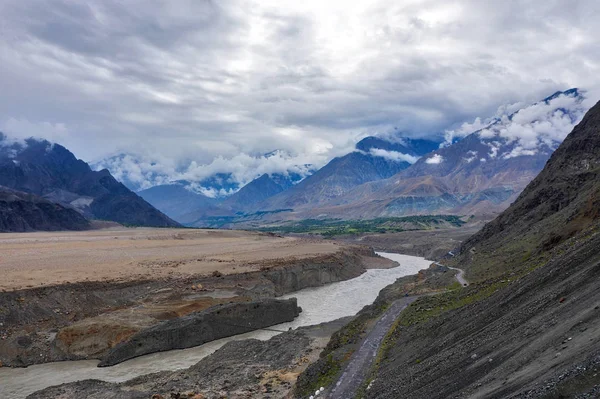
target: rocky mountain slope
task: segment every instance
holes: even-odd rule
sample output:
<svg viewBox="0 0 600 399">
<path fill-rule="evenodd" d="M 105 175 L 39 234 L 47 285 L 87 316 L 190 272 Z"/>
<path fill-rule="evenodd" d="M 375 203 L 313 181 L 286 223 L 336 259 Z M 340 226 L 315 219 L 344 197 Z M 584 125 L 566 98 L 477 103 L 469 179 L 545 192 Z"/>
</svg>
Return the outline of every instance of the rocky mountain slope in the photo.
<svg viewBox="0 0 600 399">
<path fill-rule="evenodd" d="M 375 137 L 368 137 L 356 144 L 356 150 L 342 157 L 335 158 L 325 166 L 293 187 L 257 205 L 254 210 L 270 210 L 291 208 L 295 209 L 317 207 L 348 192 L 353 188 L 367 182 L 385 179 L 407 168 L 421 156 L 438 147 L 439 143 L 433 141 L 416 139 L 399 139 L 394 142 Z"/>
<path fill-rule="evenodd" d="M 214 216 L 232 216 L 243 212 L 258 203 L 286 190 L 302 179 L 300 175 L 291 173 L 287 175 L 279 174 L 265 174 L 252 181 L 230 196 L 223 198 L 212 198 L 199 193 L 195 192 L 190 182 L 179 182 L 167 185 L 160 185 L 138 192 L 141 197 L 173 219 L 181 223 L 188 224 Z"/>
<path fill-rule="evenodd" d="M 235 212 L 252 209 L 254 205 L 274 196 L 289 189 L 302 179 L 302 175 L 294 174 L 285 175 L 281 174 L 263 174 L 263 175 L 244 186 L 237 192 L 223 201 L 223 205 Z"/>
<path fill-rule="evenodd" d="M 181 184 L 172 184 L 170 185 L 160 185 L 138 192 L 138 195 L 169 217 L 175 220 L 180 221 L 183 216 L 193 211 L 200 209 L 209 209 L 217 206 L 218 201 L 187 189 Z"/>
<path fill-rule="evenodd" d="M 39 230 L 83 230 L 89 228 L 90 224 L 84 217 L 74 210 L 52 202 L 35 195 L 17 191 L 4 187 L 0 186 L 0 232 L 21 232 Z"/>
<path fill-rule="evenodd" d="M 374 372 L 372 385 L 366 392 L 367 398 L 459 398 L 591 398 L 600 395 L 600 224 L 600 103 L 592 108 L 551 157 L 545 168 L 527 187 L 513 205 L 464 244 L 454 262 L 467 270 L 467 277 L 476 284 L 449 293 L 421 299 L 401 315 L 381 355 L 381 362 Z"/>
<path fill-rule="evenodd" d="M 12 189 L 37 195 L 51 201 L 76 210 L 88 218 L 114 221 L 120 223 L 143 226 L 169 227 L 179 225 L 157 210 L 113 178 L 107 170 L 92 171 L 88 164 L 78 159 L 64 147 L 42 140 L 28 139 L 24 142 L 11 142 L 0 134 L 0 184 Z"/>
<path fill-rule="evenodd" d="M 404 170 L 387 180 L 363 184 L 349 191 L 345 195 L 330 201 L 314 213 L 360 218 L 422 214 L 489 214 L 498 213 L 510 205 L 527 185 L 542 169 L 550 156 L 568 132 L 565 127 L 573 126 L 582 116 L 585 108 L 582 104 L 583 97 L 576 88 L 563 92 L 558 92 L 540 102 L 523 108 L 511 114 L 495 118 L 485 128 L 478 130 L 459 141 L 429 153 Z"/>
</svg>

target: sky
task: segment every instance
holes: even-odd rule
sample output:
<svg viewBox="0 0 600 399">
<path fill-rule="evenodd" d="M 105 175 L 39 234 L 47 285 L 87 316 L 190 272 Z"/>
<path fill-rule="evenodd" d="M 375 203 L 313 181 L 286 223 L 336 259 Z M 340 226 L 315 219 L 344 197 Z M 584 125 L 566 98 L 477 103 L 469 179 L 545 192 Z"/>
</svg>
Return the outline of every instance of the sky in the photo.
<svg viewBox="0 0 600 399">
<path fill-rule="evenodd" d="M 136 175 L 144 186 L 183 176 L 198 180 L 212 173 L 234 171 L 237 179 L 244 183 L 260 172 L 270 173 L 291 169 L 302 172 L 305 165 L 321 166 L 332 158 L 350 151 L 362 136 L 400 132 L 409 137 L 441 137 L 496 114 L 503 105 L 532 103 L 560 90 L 576 87 L 586 89 L 591 100 L 600 99 L 600 6 L 598 0 L 386 0 L 356 1 L 218 0 L 162 1 L 0 0 L 0 131 L 17 138 L 35 136 L 63 144 L 82 159 Z"/>
</svg>

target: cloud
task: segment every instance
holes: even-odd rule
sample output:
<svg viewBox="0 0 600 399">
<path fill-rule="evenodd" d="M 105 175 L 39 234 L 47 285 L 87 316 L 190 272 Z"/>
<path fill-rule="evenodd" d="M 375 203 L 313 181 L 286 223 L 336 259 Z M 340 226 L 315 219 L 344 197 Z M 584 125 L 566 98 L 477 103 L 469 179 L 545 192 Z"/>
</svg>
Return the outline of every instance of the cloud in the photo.
<svg viewBox="0 0 600 399">
<path fill-rule="evenodd" d="M 242 186 L 264 174 L 279 174 L 288 175 L 292 173 L 301 177 L 307 176 L 315 166 L 308 163 L 313 159 L 305 156 L 295 156 L 284 151 L 278 150 L 258 156 L 252 156 L 244 153 L 228 158 L 217 156 L 211 163 L 201 164 L 194 160 L 181 161 L 176 163 L 159 155 L 153 157 L 137 155 L 123 154 L 105 159 L 93 165 L 95 169 L 108 168 L 117 179 L 124 182 L 129 186 L 137 190 L 142 190 L 156 185 L 172 183 L 178 181 L 186 181 L 190 182 L 189 188 L 211 197 L 224 196 L 232 193 Z M 234 187 L 229 189 L 216 188 L 201 182 L 216 175 L 228 175 L 228 185 Z"/>
<path fill-rule="evenodd" d="M 579 91 L 554 96 L 546 101 L 541 101 L 528 105 L 517 103 L 499 107 L 494 116 L 484 119 L 478 117 L 471 123 L 465 122 L 456 129 L 446 131 L 444 147 L 457 138 L 461 138 L 473 133 L 478 134 L 490 148 L 489 157 L 506 159 L 526 155 L 533 155 L 541 151 L 553 151 L 581 120 L 587 111 L 593 103 L 588 93 Z M 477 158 L 476 153 L 465 159 L 470 162 Z"/>
<path fill-rule="evenodd" d="M 477 158 L 479 154 L 477 151 L 468 151 L 467 153 L 468 157 L 464 158 L 463 159 L 468 163 L 470 163 L 476 159 L 478 159 Z"/>
<path fill-rule="evenodd" d="M 425 160 L 427 161 L 424 161 L 428 164 L 434 164 L 436 165 L 442 163 L 444 160 L 443 156 L 442 156 L 438 154 L 434 154 L 433 156 Z"/>
<path fill-rule="evenodd" d="M 1 123 L 0 124 L 0 131 L 6 134 L 6 142 L 10 141 L 11 143 L 19 142 L 24 145 L 24 140 L 31 137 L 41 138 L 53 142 L 61 141 L 67 138 L 70 132 L 67 126 L 63 123 L 41 122 L 31 122 L 25 119 L 9 118 Z"/>
<path fill-rule="evenodd" d="M 523 108 L 510 115 L 505 114 L 498 117 L 498 121 L 481 130 L 478 134 L 485 139 L 500 140 L 505 147 L 508 143 L 512 148 L 499 155 L 505 159 L 523 155 L 533 155 L 545 149 L 554 150 L 572 130 L 576 124 L 580 122 L 588 108 L 587 102 L 580 96 L 563 94 L 549 101 L 540 102 Z M 491 154 L 495 157 L 501 144 L 497 142 L 492 148 Z"/>
<path fill-rule="evenodd" d="M 240 165 L 257 165 L 253 159 L 276 149 L 291 154 L 288 160 L 320 165 L 337 156 L 351 151 L 358 138 L 396 129 L 411 137 L 427 137 L 454 130 L 458 136 L 485 123 L 479 116 L 493 115 L 501 104 L 532 103 L 555 91 L 574 86 L 589 88 L 590 100 L 596 100 L 600 81 L 599 3 L 594 0 L 578 0 L 576 8 L 549 1 L 431 0 L 350 2 L 344 1 L 207 0 L 155 1 L 150 8 L 142 0 L 89 2 L 62 0 L 17 1 L 5 0 L 0 7 L 2 22 L 0 40 L 0 126 L 12 125 L 10 134 L 42 136 L 62 144 L 86 161 L 96 161 L 121 153 L 161 163 L 130 172 L 137 180 L 162 167 L 170 178 L 183 170 L 199 176 L 201 167 L 220 169 L 225 160 L 232 160 L 233 172 Z M 460 127 L 466 119 L 474 123 Z"/>
<path fill-rule="evenodd" d="M 383 149 L 375 148 L 370 149 L 370 154 L 375 156 L 382 157 L 386 159 L 398 162 L 407 162 L 413 164 L 420 158 L 415 156 L 395 151 L 388 151 Z"/>
</svg>

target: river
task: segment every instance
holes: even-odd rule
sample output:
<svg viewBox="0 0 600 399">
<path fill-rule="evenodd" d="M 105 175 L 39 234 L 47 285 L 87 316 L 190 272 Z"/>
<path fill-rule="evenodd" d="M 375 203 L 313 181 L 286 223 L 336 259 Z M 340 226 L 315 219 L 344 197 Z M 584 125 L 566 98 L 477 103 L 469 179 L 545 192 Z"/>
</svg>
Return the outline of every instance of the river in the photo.
<svg viewBox="0 0 600 399">
<path fill-rule="evenodd" d="M 227 342 L 251 338 L 266 340 L 274 336 L 277 332 L 261 330 L 226 338 L 188 349 L 156 353 L 136 358 L 111 367 L 97 368 L 98 360 L 54 362 L 23 368 L 0 368 L 0 399 L 21 399 L 34 392 L 50 386 L 87 379 L 95 379 L 113 382 L 122 382 L 142 375 L 160 371 L 175 370 L 190 367 L 203 358 L 213 353 Z M 375 300 L 380 290 L 393 282 L 398 278 L 416 273 L 420 270 L 428 267 L 432 263 L 423 258 L 389 253 L 377 253 L 382 256 L 398 262 L 400 266 L 390 269 L 371 269 L 356 278 L 320 287 L 306 289 L 284 296 L 283 298 L 296 297 L 303 311 L 293 322 L 278 325 L 271 328 L 280 330 L 318 324 L 353 315 Z"/>
</svg>

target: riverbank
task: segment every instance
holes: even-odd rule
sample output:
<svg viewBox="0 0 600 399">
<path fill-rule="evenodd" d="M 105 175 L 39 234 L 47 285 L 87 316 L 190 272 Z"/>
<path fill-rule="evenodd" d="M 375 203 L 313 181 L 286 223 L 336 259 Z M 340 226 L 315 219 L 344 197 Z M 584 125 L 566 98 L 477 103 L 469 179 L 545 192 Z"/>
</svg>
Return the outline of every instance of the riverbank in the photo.
<svg viewBox="0 0 600 399">
<path fill-rule="evenodd" d="M 396 263 L 379 257 L 369 247 L 280 237 L 261 233 L 172 229 L 122 229 L 95 232 L 11 234 L 1 238 L 11 251 L 3 252 L 0 271 L 12 276 L 0 296 L 0 361 L 3 366 L 19 367 L 63 360 L 101 359 L 110 349 L 141 331 L 165 321 L 175 319 L 216 306 L 276 297 L 308 287 L 315 287 L 356 277 L 373 267 L 392 267 Z M 29 257 L 45 257 L 46 251 L 52 252 L 46 272 L 49 282 L 57 278 L 54 273 L 62 253 L 65 259 L 64 269 L 73 271 L 73 282 L 23 289 L 9 289 L 9 285 L 21 286 L 25 281 L 15 279 L 18 274 L 11 272 Z M 136 280 L 137 270 L 157 253 L 161 254 L 161 270 L 175 270 L 173 275 L 161 273 L 145 275 Z M 121 280 L 111 280 L 112 271 L 117 263 L 128 277 Z M 196 274 L 176 270 L 181 267 L 193 267 L 183 261 L 192 255 Z M 98 256 L 103 252 L 117 252 L 106 259 Z M 93 276 L 97 281 L 86 281 L 84 276 Z M 213 269 L 214 263 L 222 264 L 222 269 Z M 46 266 L 37 264 L 41 271 Z"/>
<path fill-rule="evenodd" d="M 264 341 L 253 339 L 230 342 L 188 369 L 172 372 L 162 372 L 143 376 L 118 384 L 110 383 L 97 380 L 86 380 L 45 389 L 27 397 L 33 399 L 78 398 L 88 397 L 134 399 L 160 398 L 164 399 L 176 397 L 183 398 L 211 399 L 216 398 L 246 398 L 261 399 L 286 397 L 292 388 L 298 375 L 303 372 L 310 363 L 314 362 L 329 340 L 330 335 L 348 321 L 347 318 L 279 334 L 268 340 Z"/>
<path fill-rule="evenodd" d="M 194 365 L 203 357 L 211 353 L 227 342 L 247 338 L 269 339 L 279 333 L 271 331 L 257 331 L 252 333 L 212 342 L 202 346 L 179 351 L 163 352 L 134 359 L 113 367 L 97 368 L 95 361 L 60 362 L 34 366 L 24 369 L 0 369 L 0 379 L 9 382 L 5 387 L 4 397 L 15 399 L 24 397 L 13 394 L 22 386 L 21 392 L 32 392 L 57 383 L 75 381 L 87 378 L 92 378 L 119 383 L 146 374 L 164 370 L 173 370 L 187 368 Z M 419 258 L 396 255 L 401 267 L 389 269 L 371 269 L 353 279 L 318 287 L 309 288 L 282 296 L 283 299 L 296 297 L 303 311 L 293 322 L 273 327 L 277 330 L 297 329 L 309 325 L 316 325 L 346 316 L 352 316 L 365 306 L 373 302 L 380 290 L 400 277 L 415 274 L 421 269 L 428 266 L 430 262 Z M 315 353 L 312 361 L 319 357 L 320 349 Z M 323 348 L 329 340 L 328 334 L 322 344 Z"/>
</svg>

